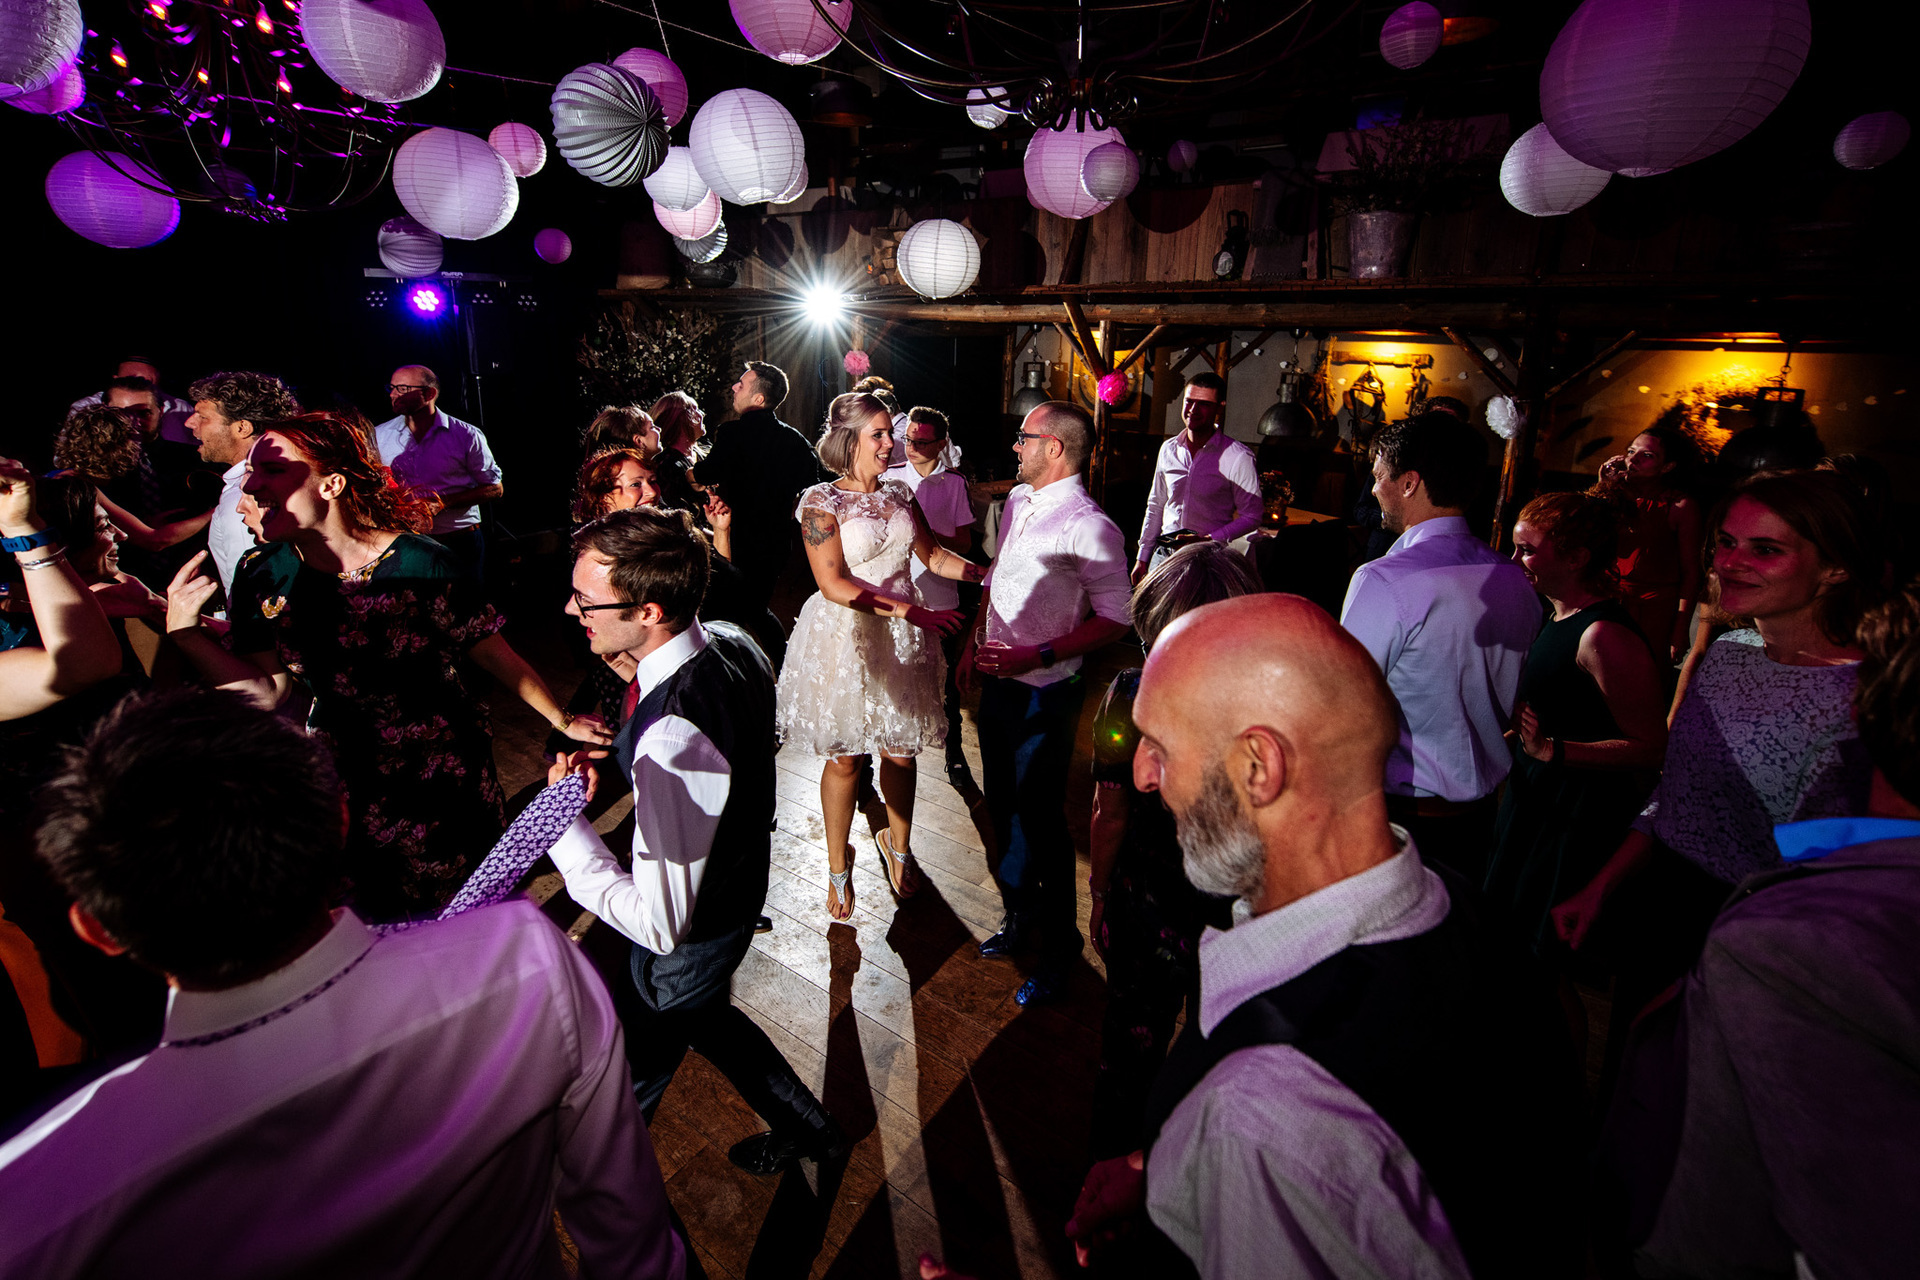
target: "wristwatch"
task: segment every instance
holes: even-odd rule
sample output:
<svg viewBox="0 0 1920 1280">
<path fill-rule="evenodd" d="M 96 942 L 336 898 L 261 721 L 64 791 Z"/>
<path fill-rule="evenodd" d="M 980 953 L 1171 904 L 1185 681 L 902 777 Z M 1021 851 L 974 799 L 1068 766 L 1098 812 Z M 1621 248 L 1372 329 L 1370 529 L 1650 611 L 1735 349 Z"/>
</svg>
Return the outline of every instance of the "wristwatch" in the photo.
<svg viewBox="0 0 1920 1280">
<path fill-rule="evenodd" d="M 1042 667 L 1051 668 L 1056 662 L 1056 656 L 1051 644 L 1044 644 L 1039 647 L 1039 657 Z"/>
<path fill-rule="evenodd" d="M 20 553 L 46 546 L 55 541 L 56 535 L 50 527 L 43 528 L 25 536 L 0 538 L 0 550 L 10 553 Z"/>
</svg>

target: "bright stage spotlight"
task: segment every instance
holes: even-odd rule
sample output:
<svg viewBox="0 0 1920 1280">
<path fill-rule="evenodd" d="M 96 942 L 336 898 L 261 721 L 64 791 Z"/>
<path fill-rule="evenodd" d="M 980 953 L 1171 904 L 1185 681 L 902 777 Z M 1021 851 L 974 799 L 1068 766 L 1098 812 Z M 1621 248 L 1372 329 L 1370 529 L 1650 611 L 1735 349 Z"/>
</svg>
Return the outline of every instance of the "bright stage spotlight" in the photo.
<svg viewBox="0 0 1920 1280">
<path fill-rule="evenodd" d="M 838 320 L 846 310 L 848 299 L 846 294 L 828 284 L 815 284 L 807 289 L 801 300 L 804 311 L 816 325 L 829 325 Z"/>
<path fill-rule="evenodd" d="M 418 281 L 407 285 L 404 294 L 407 305 L 417 319 L 439 319 L 451 313 L 452 309 L 450 298 L 445 290 L 439 284 L 429 281 Z"/>
</svg>

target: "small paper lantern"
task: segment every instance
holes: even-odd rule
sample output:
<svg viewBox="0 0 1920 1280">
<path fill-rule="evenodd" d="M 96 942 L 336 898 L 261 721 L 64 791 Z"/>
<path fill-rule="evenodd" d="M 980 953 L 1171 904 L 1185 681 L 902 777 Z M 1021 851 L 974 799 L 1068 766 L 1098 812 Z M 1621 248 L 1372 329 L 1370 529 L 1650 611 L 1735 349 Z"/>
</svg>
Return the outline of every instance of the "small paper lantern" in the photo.
<svg viewBox="0 0 1920 1280">
<path fill-rule="evenodd" d="M 1861 115 L 1842 128 L 1835 140 L 1833 150 L 1836 160 L 1848 169 L 1861 170 L 1875 168 L 1887 163 L 1899 155 L 1910 139 L 1910 126 L 1905 117 L 1894 110 Z"/>
<path fill-rule="evenodd" d="M 1634 178 L 1662 172 L 1705 158 L 1740 140 L 1769 115 L 1795 81 L 1807 57 L 1811 31 L 1806 0 L 1585 0 L 1555 38 L 1539 78 L 1542 115 L 1556 141 L 1573 159 Z"/>
<path fill-rule="evenodd" d="M 1427 61 L 1441 45 L 1444 33 L 1444 17 L 1436 7 L 1425 0 L 1412 0 L 1389 15 L 1381 28 L 1379 46 L 1383 58 L 1391 65 L 1402 70 L 1409 70 Z"/>
<path fill-rule="evenodd" d="M 594 182 L 611 187 L 634 186 L 661 166 L 668 149 L 661 104 L 644 80 L 633 73 L 607 64 L 589 63 L 564 76 L 556 86 L 551 102 L 556 147 L 572 168 Z"/>
<path fill-rule="evenodd" d="M 77 63 L 69 64 L 45 87 L 5 99 L 9 105 L 36 114 L 61 115 L 76 109 L 84 100 L 85 91 L 84 74 Z"/>
<path fill-rule="evenodd" d="M 711 234 L 720 223 L 723 215 L 720 197 L 710 192 L 706 198 L 692 209 L 685 211 L 673 211 L 656 201 L 653 208 L 660 225 L 673 237 L 690 241 L 699 240 Z"/>
<path fill-rule="evenodd" d="M 838 46 L 852 16 L 852 0 L 822 0 L 821 7 L 832 21 L 823 19 L 811 0 L 730 0 L 730 9 L 738 27 L 755 49 L 783 63 L 798 65 L 818 61 Z"/>
<path fill-rule="evenodd" d="M 843 359 L 843 368 L 847 374 L 856 379 L 864 378 L 871 371 L 871 360 L 869 354 L 860 348 L 847 351 Z"/>
<path fill-rule="evenodd" d="M 1178 175 L 1188 172 L 1198 163 L 1198 147 L 1194 142 L 1182 139 L 1172 144 L 1167 154 L 1167 162 L 1170 170 Z"/>
<path fill-rule="evenodd" d="M 547 149 L 543 137 L 532 127 L 515 122 L 507 122 L 496 126 L 489 134 L 487 140 L 503 157 L 516 177 L 525 178 L 532 176 L 544 166 L 547 158 Z"/>
<path fill-rule="evenodd" d="M 787 191 L 805 172 L 804 142 L 799 127 L 789 112 L 768 95 L 749 89 L 730 89 L 717 95 L 698 108 L 690 129 L 690 150 L 701 179 L 724 199 L 739 205 L 766 202 Z"/>
<path fill-rule="evenodd" d="M 1097 214 L 1111 202 L 1097 200 L 1088 194 L 1081 185 L 1081 174 L 1087 155 L 1096 148 L 1108 143 L 1125 143 L 1118 131 L 1113 129 L 1094 130 L 1081 128 L 1058 131 L 1048 128 L 1038 129 L 1029 143 L 1023 164 L 1029 199 L 1034 205 L 1062 217 L 1077 219 Z"/>
<path fill-rule="evenodd" d="M 992 101 L 995 96 L 1004 96 L 1005 90 L 990 90 L 982 88 L 972 88 L 966 94 L 966 113 L 973 124 L 983 129 L 994 129 L 1012 119 L 1015 114 Z"/>
<path fill-rule="evenodd" d="M 1126 373 L 1112 372 L 1100 378 L 1097 384 L 1097 393 L 1102 401 L 1110 406 L 1122 404 L 1130 395 L 1130 382 Z"/>
<path fill-rule="evenodd" d="M 570 236 L 562 230 L 555 228 L 546 228 L 537 233 L 534 239 L 534 248 L 537 256 L 551 264 L 563 263 L 570 258 L 573 248 Z"/>
<path fill-rule="evenodd" d="M 689 101 L 687 82 L 679 67 L 664 54 L 646 47 L 636 47 L 612 59 L 612 65 L 635 74 L 651 88 L 660 102 L 666 126 L 670 128 L 678 124 L 685 116 Z"/>
<path fill-rule="evenodd" d="M 97 243 L 116 248 L 136 248 L 154 244 L 170 235 L 180 222 L 180 201 L 163 193 L 166 185 L 155 172 L 124 154 L 110 153 L 110 160 L 87 150 L 66 155 L 53 165 L 44 184 L 47 200 L 61 221 L 78 234 Z"/>
<path fill-rule="evenodd" d="M 1095 201 L 1108 202 L 1126 197 L 1136 186 L 1141 171 L 1138 155 L 1123 143 L 1107 143 L 1090 150 L 1083 163 L 1081 177 L 1082 189 Z"/>
<path fill-rule="evenodd" d="M 1509 204 L 1523 212 L 1537 217 L 1568 214 L 1598 196 L 1613 176 L 1610 172 L 1587 165 L 1566 154 L 1543 123 L 1532 127 L 1511 145 L 1502 162 L 1499 177 L 1501 189 Z"/>
<path fill-rule="evenodd" d="M 358 96 L 381 103 L 403 103 L 423 96 L 437 84 L 446 66 L 445 40 L 439 24 L 424 0 L 307 0 L 300 8 L 301 33 L 316 62 L 329 77 Z"/>
<path fill-rule="evenodd" d="M 643 180 L 643 187 L 656 203 L 670 210 L 682 212 L 695 208 L 707 198 L 710 189 L 695 165 L 691 151 L 685 147 L 670 147 L 660 166 Z"/>
<path fill-rule="evenodd" d="M 0 100 L 10 100 L 47 88 L 65 73 L 77 59 L 85 29 L 78 0 L 0 0 Z"/>
<path fill-rule="evenodd" d="M 932 298 L 944 298 L 964 292 L 977 278 L 981 263 L 979 246 L 971 232 L 959 223 L 946 219 L 929 219 L 915 223 L 901 236 L 896 253 L 896 266 L 903 282 L 920 295 Z"/>
<path fill-rule="evenodd" d="M 449 128 L 435 127 L 418 132 L 400 145 L 393 159 L 393 184 L 397 196 L 410 215 L 427 228 L 449 239 L 477 240 L 496 234 L 510 222 L 519 203 L 519 187 L 505 159 L 482 138 Z"/>
<path fill-rule="evenodd" d="M 727 245 L 727 231 L 724 222 L 708 236 L 695 240 L 689 240 L 676 237 L 673 242 L 680 253 L 696 264 L 711 263 L 720 257 Z"/>
<path fill-rule="evenodd" d="M 439 272 L 444 260 L 444 245 L 441 237 L 410 217 L 402 216 L 387 220 L 378 230 L 376 243 L 379 256 L 384 268 L 410 280 Z"/>
<path fill-rule="evenodd" d="M 768 203 L 776 205 L 784 205 L 800 198 L 808 187 L 808 172 L 804 161 L 794 182 L 787 190 L 772 198 Z"/>
</svg>

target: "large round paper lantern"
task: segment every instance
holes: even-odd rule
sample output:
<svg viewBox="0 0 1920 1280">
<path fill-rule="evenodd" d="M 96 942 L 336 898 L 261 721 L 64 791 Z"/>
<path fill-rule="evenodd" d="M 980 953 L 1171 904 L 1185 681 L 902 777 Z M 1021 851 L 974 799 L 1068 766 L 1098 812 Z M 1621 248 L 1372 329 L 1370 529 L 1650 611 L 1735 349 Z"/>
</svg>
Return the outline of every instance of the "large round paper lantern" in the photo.
<svg viewBox="0 0 1920 1280">
<path fill-rule="evenodd" d="M 1558 145 L 1582 163 L 1632 177 L 1652 175 L 1708 157 L 1746 136 L 1777 106 L 1799 74 L 1807 55 L 1811 31 L 1806 0 L 1584 0 L 1554 41 L 1541 72 L 1540 95 L 1544 119 Z"/>
<path fill-rule="evenodd" d="M 44 87 L 6 99 L 9 105 L 35 114 L 62 115 L 75 109 L 84 101 L 85 87 L 83 72 L 77 63 L 69 64 Z"/>
<path fill-rule="evenodd" d="M 612 59 L 612 65 L 637 75 L 653 90 L 661 105 L 665 125 L 670 128 L 678 124 L 685 116 L 689 102 L 689 93 L 684 75 L 675 63 L 664 54 L 648 48 L 636 47 Z"/>
<path fill-rule="evenodd" d="M 903 282 L 920 295 L 932 298 L 943 298 L 962 293 L 974 283 L 981 265 L 980 249 L 972 233 L 959 223 L 946 219 L 927 219 L 914 224 L 901 236 L 896 253 L 896 266 Z"/>
<path fill-rule="evenodd" d="M 1500 187 L 1509 204 L 1532 216 L 1550 216 L 1567 214 L 1594 199 L 1611 179 L 1612 173 L 1587 165 L 1566 154 L 1543 123 L 1532 127 L 1511 145 L 1500 167 Z"/>
<path fill-rule="evenodd" d="M 1835 140 L 1833 150 L 1836 160 L 1849 169 L 1860 170 L 1875 168 L 1892 160 L 1904 149 L 1910 139 L 1910 126 L 1905 117 L 1894 110 L 1861 115 L 1842 128 Z"/>
<path fill-rule="evenodd" d="M 440 26 L 424 0 L 306 0 L 300 10 L 301 33 L 320 68 L 337 83 L 361 97 L 383 103 L 399 103 L 422 97 L 438 83 L 446 64 L 445 40 Z"/>
<path fill-rule="evenodd" d="M 851 0 L 822 0 L 820 7 L 832 21 L 823 19 L 811 0 L 730 0 L 730 8 L 738 27 L 755 49 L 783 63 L 795 65 L 816 62 L 837 47 L 850 21 L 853 7 Z"/>
<path fill-rule="evenodd" d="M 683 212 L 699 205 L 710 193 L 710 188 L 699 172 L 690 150 L 685 147 L 670 147 L 660 166 L 643 180 L 643 187 L 656 203 L 674 211 Z"/>
<path fill-rule="evenodd" d="M 534 239 L 534 248 L 537 256 L 551 264 L 559 264 L 565 262 L 571 255 L 573 246 L 569 235 L 558 228 L 546 228 L 537 233 Z"/>
<path fill-rule="evenodd" d="M 516 177 L 525 178 L 532 176 L 543 167 L 547 157 L 547 148 L 543 137 L 532 127 L 516 122 L 507 122 L 496 126 L 489 134 L 487 140 L 503 157 Z"/>
<path fill-rule="evenodd" d="M 646 82 L 633 73 L 607 64 L 589 63 L 564 76 L 556 86 L 551 102 L 556 147 L 574 169 L 594 182 L 611 187 L 634 186 L 661 166 L 668 149 L 661 104 Z"/>
<path fill-rule="evenodd" d="M 0 0 L 0 99 L 9 100 L 47 88 L 73 64 L 79 52 L 85 28 L 78 0 Z"/>
<path fill-rule="evenodd" d="M 1183 174 L 1193 169 L 1198 162 L 1199 151 L 1197 145 L 1190 140 L 1182 139 L 1172 143 L 1167 154 L 1167 163 L 1171 171 L 1177 174 Z"/>
<path fill-rule="evenodd" d="M 478 240 L 497 233 L 511 221 L 519 203 L 519 186 L 505 159 L 483 139 L 450 128 L 436 127 L 418 132 L 400 145 L 393 158 L 393 186 L 406 211 L 427 228 L 449 239 Z"/>
<path fill-rule="evenodd" d="M 1081 185 L 1081 173 L 1088 154 L 1106 143 L 1125 143 L 1118 131 L 1113 129 L 1096 130 L 1081 128 L 1062 131 L 1043 127 L 1035 132 L 1025 153 L 1024 170 L 1029 199 L 1036 206 L 1065 218 L 1083 218 L 1100 212 L 1111 202 L 1094 199 Z"/>
<path fill-rule="evenodd" d="M 661 226 L 674 238 L 686 240 L 699 240 L 711 234 L 720 224 L 723 214 L 721 201 L 718 195 L 710 192 L 704 201 L 688 211 L 674 211 L 654 201 L 654 212 Z"/>
<path fill-rule="evenodd" d="M 794 181 L 787 190 L 771 198 L 769 204 L 784 205 L 800 198 L 808 187 L 808 170 L 803 162 Z"/>
<path fill-rule="evenodd" d="M 740 205 L 769 201 L 787 191 L 805 171 L 804 143 L 799 127 L 789 112 L 771 97 L 750 89 L 733 89 L 722 92 L 703 104 L 696 113 L 690 129 L 690 150 L 701 179 L 724 199 Z"/>
<path fill-rule="evenodd" d="M 1427 61 L 1441 45 L 1444 32 L 1444 17 L 1435 6 L 1422 0 L 1412 0 L 1389 15 L 1381 28 L 1379 45 L 1382 56 L 1391 65 L 1402 70 L 1412 69 Z"/>
<path fill-rule="evenodd" d="M 1081 177 L 1082 189 L 1095 201 L 1108 202 L 1125 197 L 1135 188 L 1140 174 L 1140 162 L 1137 154 L 1123 143 L 1105 143 L 1089 151 L 1083 163 Z"/>
<path fill-rule="evenodd" d="M 724 222 L 710 234 L 697 240 L 689 240 L 676 237 L 674 243 L 679 252 L 693 263 L 700 264 L 710 263 L 718 259 L 727 247 L 727 231 Z"/>
<path fill-rule="evenodd" d="M 111 153 L 110 160 L 87 150 L 66 155 L 54 164 L 44 184 L 47 200 L 62 223 L 83 237 L 112 248 L 136 248 L 154 244 L 170 235 L 180 222 L 180 201 L 163 193 L 166 185 L 153 170 L 123 154 Z M 145 183 L 162 189 L 152 191 Z"/>
<path fill-rule="evenodd" d="M 1014 117 L 1015 113 L 1005 109 L 991 100 L 997 95 L 1004 97 L 1004 90 L 990 91 L 984 88 L 974 88 L 967 91 L 965 111 L 972 123 L 983 129 L 995 129 Z"/>
<path fill-rule="evenodd" d="M 387 220 L 379 229 L 376 241 L 379 257 L 385 269 L 405 278 L 412 279 L 430 275 L 440 270 L 444 260 L 444 245 L 441 237 L 410 217 L 402 216 Z"/>
</svg>

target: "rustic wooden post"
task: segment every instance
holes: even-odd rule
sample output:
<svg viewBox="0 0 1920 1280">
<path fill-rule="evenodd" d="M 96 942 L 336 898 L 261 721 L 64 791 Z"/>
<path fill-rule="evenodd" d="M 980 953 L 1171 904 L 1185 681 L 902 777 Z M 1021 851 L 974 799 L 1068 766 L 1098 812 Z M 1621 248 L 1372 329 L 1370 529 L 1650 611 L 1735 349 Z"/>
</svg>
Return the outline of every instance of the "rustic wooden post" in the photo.
<svg viewBox="0 0 1920 1280">
<path fill-rule="evenodd" d="M 1110 407 L 1098 393 L 1097 379 L 1104 376 L 1112 366 L 1113 347 L 1112 324 L 1110 320 L 1100 320 L 1097 326 L 1095 351 L 1088 354 L 1095 360 L 1096 391 L 1094 397 L 1094 436 L 1089 483 L 1089 492 L 1096 502 L 1104 504 L 1106 482 L 1111 444 L 1108 438 L 1111 424 Z"/>
<path fill-rule="evenodd" d="M 1506 549 L 1512 523 L 1532 492 L 1537 480 L 1534 456 L 1538 437 L 1538 419 L 1545 415 L 1551 402 L 1547 383 L 1554 336 L 1554 318 L 1551 307 L 1542 306 L 1531 315 L 1518 364 L 1517 376 L 1512 393 L 1520 416 L 1513 437 L 1508 440 L 1501 470 L 1498 502 L 1489 541 L 1496 550 Z"/>
</svg>

